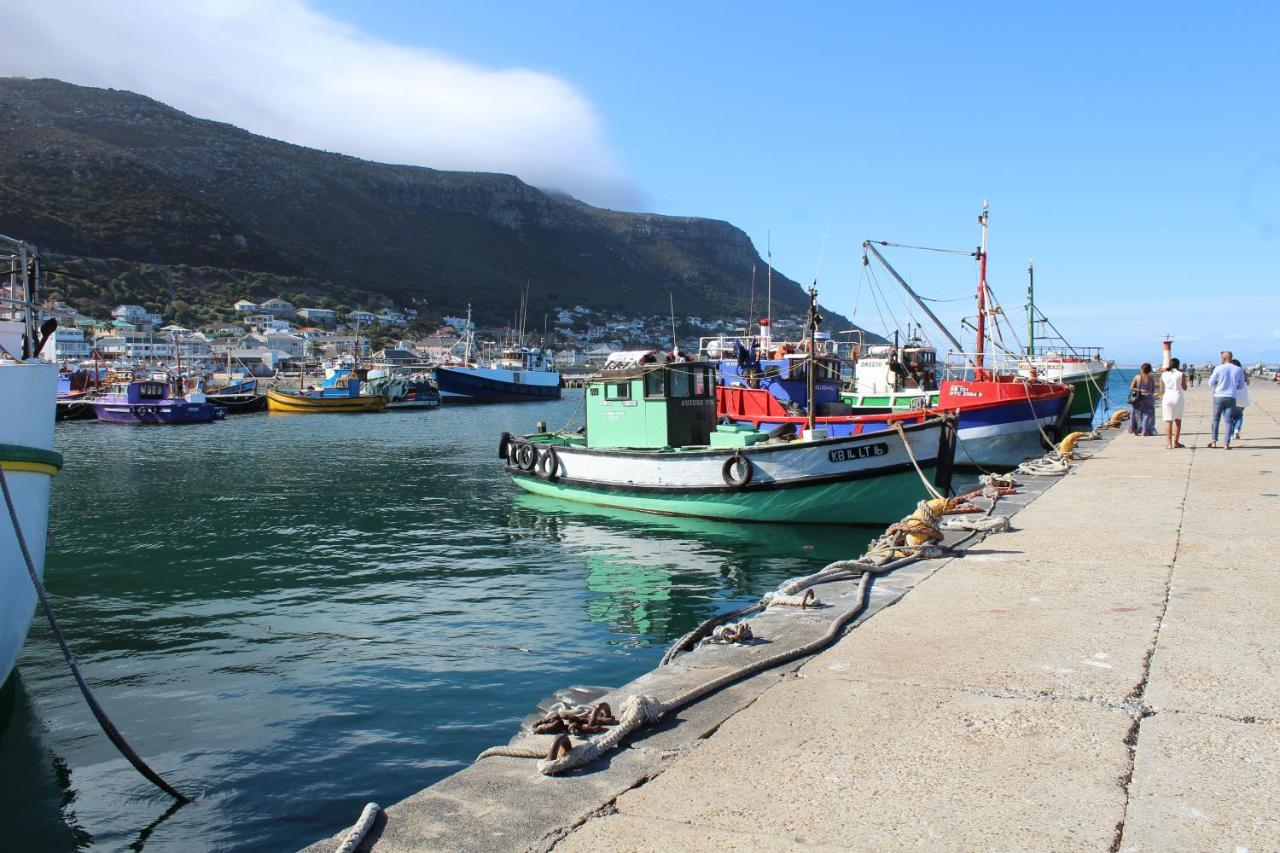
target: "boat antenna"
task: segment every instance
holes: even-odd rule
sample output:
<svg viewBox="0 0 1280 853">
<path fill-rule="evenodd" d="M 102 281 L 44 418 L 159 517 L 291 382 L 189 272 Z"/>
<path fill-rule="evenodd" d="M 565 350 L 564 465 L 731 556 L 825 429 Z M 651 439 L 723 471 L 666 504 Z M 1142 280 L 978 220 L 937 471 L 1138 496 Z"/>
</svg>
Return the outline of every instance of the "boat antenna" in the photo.
<svg viewBox="0 0 1280 853">
<path fill-rule="evenodd" d="M 752 270 L 748 322 L 748 331 L 755 319 L 754 304 L 757 267 L 753 263 Z"/>
<path fill-rule="evenodd" d="M 674 311 L 674 299 L 673 292 L 669 290 L 670 313 L 672 329 L 672 351 L 673 355 L 678 355 L 678 343 L 676 333 L 676 327 Z"/>
<path fill-rule="evenodd" d="M 1027 270 L 1028 274 L 1027 307 L 1028 336 L 1027 353 L 1030 357 L 1035 355 L 1035 318 L 1034 295 L 1034 263 L 1033 259 L 1028 262 Z"/>
<path fill-rule="evenodd" d="M 772 271 L 771 232 L 770 230 L 767 234 L 767 257 L 768 261 L 767 282 L 767 300 L 766 317 L 769 321 L 768 325 L 772 328 L 771 303 Z"/>
<path fill-rule="evenodd" d="M 977 219 L 981 229 L 981 241 L 978 249 L 979 277 L 977 298 L 978 302 L 977 306 L 978 310 L 976 323 L 975 378 L 980 381 L 985 378 L 984 363 L 984 349 L 986 329 L 986 300 L 987 236 L 989 213 L 989 203 L 984 199 L 982 210 Z"/>
</svg>

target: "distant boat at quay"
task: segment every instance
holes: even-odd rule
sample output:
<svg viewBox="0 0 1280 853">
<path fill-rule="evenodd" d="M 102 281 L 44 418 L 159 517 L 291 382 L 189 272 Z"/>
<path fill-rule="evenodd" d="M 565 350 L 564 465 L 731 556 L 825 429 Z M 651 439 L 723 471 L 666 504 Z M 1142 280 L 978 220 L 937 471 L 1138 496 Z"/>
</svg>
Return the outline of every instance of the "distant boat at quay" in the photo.
<svg viewBox="0 0 1280 853">
<path fill-rule="evenodd" d="M 98 420 L 108 423 L 147 425 L 178 425 L 211 423 L 226 412 L 209 402 L 203 392 L 196 390 L 181 396 L 171 394 L 168 382 L 154 379 L 113 383 L 108 392 L 92 399 L 90 403 Z"/>
<path fill-rule="evenodd" d="M 442 401 L 448 403 L 523 402 L 553 400 L 561 398 L 561 376 L 554 367 L 548 353 L 540 348 L 527 346 L 519 339 L 513 341 L 489 358 L 477 358 L 469 306 L 463 340 L 460 344 L 461 352 L 436 367 L 435 378 Z M 526 310 L 523 301 L 521 311 Z"/>
</svg>

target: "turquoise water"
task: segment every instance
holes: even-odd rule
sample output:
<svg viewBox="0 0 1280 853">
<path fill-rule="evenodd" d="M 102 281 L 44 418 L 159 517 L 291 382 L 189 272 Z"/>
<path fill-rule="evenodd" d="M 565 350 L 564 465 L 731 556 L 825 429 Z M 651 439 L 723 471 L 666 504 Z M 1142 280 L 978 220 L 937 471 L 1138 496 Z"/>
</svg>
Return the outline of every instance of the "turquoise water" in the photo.
<svg viewBox="0 0 1280 853">
<path fill-rule="evenodd" d="M 708 615 L 753 599 L 785 578 L 861 552 L 876 530 L 731 525 L 598 510 L 516 494 L 495 451 L 500 431 L 527 432 L 540 419 L 557 428 L 581 409 L 581 391 L 558 402 L 373 415 L 245 416 L 206 426 L 137 428 L 88 422 L 59 424 L 56 443 L 68 462 L 55 487 L 46 580 L 62 625 L 101 701 L 140 753 L 195 803 L 175 810 L 115 753 L 84 706 L 46 627 L 37 621 L 12 684 L 0 701 L 0 837 L 24 839 L 26 849 L 287 849 L 331 835 L 353 821 L 367 800 L 391 804 L 463 767 L 484 747 L 505 741 L 540 698 L 571 684 L 620 685 L 655 665 L 666 645 Z"/>
</svg>

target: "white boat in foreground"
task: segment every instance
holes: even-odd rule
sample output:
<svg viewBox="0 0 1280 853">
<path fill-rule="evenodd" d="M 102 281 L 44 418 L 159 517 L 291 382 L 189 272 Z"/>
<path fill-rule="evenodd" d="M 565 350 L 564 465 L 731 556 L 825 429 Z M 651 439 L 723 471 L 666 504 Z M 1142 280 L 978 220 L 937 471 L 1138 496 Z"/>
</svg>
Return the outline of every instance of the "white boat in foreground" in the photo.
<svg viewBox="0 0 1280 853">
<path fill-rule="evenodd" d="M 39 359 L 38 350 L 44 339 L 39 326 L 34 294 L 39 262 L 32 249 L 18 241 L 0 236 L 0 252 L 9 275 L 0 281 L 0 462 L 27 548 L 37 572 L 42 575 L 45 555 L 51 479 L 62 465 L 61 456 L 53 451 L 58 375 L 57 365 Z M 8 678 L 28 634 L 37 598 L 6 504 L 0 498 L 0 684 Z"/>
</svg>

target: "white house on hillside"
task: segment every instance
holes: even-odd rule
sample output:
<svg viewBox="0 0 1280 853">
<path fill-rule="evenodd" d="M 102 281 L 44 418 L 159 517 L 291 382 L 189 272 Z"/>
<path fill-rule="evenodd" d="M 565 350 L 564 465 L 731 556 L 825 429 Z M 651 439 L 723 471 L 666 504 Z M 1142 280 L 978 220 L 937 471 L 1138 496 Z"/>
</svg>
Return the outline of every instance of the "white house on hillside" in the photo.
<svg viewBox="0 0 1280 853">
<path fill-rule="evenodd" d="M 329 326 L 335 324 L 337 319 L 337 313 L 331 309 L 309 308 L 304 308 L 297 311 L 298 315 L 311 324 Z"/>
<path fill-rule="evenodd" d="M 122 305 L 116 307 L 112 312 L 112 316 L 118 320 L 136 326 L 156 326 L 163 322 L 162 316 L 148 311 L 144 307 L 137 305 Z"/>
<path fill-rule="evenodd" d="M 280 317 L 289 316 L 295 314 L 294 309 L 292 304 L 280 298 L 272 298 L 258 304 L 257 308 L 260 313 L 268 313 Z"/>
<path fill-rule="evenodd" d="M 232 306 L 237 314 L 253 314 L 259 312 L 259 306 L 255 303 L 245 299 L 239 299 Z"/>
</svg>

